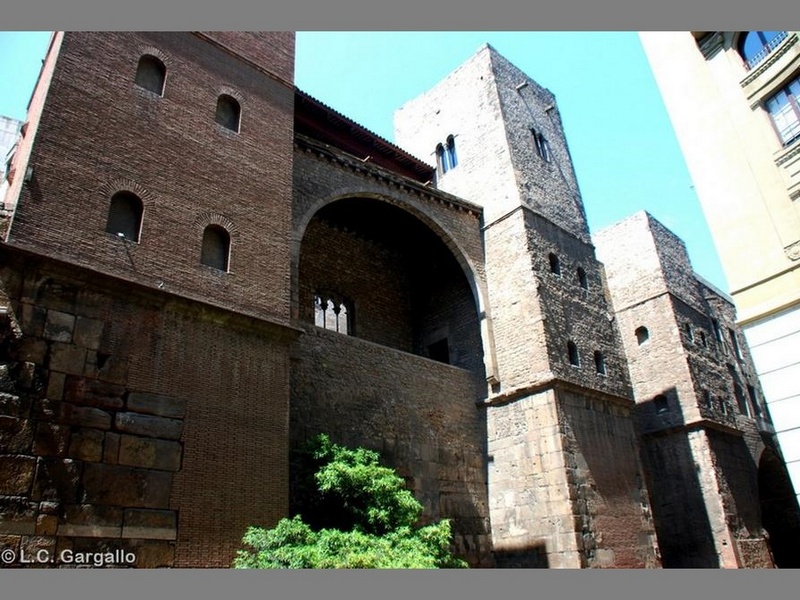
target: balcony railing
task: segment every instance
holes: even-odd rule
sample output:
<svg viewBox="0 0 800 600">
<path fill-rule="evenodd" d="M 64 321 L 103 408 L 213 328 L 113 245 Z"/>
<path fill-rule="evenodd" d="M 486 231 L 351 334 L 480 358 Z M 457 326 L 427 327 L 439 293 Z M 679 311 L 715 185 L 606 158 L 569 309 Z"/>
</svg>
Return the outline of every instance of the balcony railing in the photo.
<svg viewBox="0 0 800 600">
<path fill-rule="evenodd" d="M 750 70 L 764 60 L 787 36 L 787 31 L 780 31 L 777 35 L 768 42 L 759 52 L 746 62 L 746 69 Z"/>
</svg>

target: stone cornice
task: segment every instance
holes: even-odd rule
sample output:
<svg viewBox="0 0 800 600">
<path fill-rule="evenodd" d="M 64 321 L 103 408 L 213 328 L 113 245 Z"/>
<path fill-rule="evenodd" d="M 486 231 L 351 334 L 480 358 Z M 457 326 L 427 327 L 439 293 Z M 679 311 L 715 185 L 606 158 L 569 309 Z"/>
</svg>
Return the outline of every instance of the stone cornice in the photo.
<svg viewBox="0 0 800 600">
<path fill-rule="evenodd" d="M 331 163 L 365 177 L 381 181 L 391 187 L 396 187 L 407 193 L 422 196 L 430 200 L 448 206 L 448 208 L 469 213 L 479 220 L 484 210 L 479 206 L 445 192 L 394 173 L 369 162 L 369 157 L 363 160 L 327 144 L 321 143 L 299 134 L 295 134 L 295 147 L 322 160 L 326 160 Z"/>
</svg>

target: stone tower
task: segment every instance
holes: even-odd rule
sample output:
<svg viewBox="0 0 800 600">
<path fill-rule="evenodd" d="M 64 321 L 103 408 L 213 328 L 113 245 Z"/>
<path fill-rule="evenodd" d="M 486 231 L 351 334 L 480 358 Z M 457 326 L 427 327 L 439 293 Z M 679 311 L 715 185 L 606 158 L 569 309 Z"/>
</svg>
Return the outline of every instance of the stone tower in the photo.
<svg viewBox="0 0 800 600">
<path fill-rule="evenodd" d="M 648 499 L 637 456 L 637 443 L 631 418 L 632 392 L 620 338 L 606 295 L 601 264 L 596 260 L 555 97 L 487 45 L 428 92 L 402 106 L 395 114 L 396 142 L 436 167 L 436 187 L 482 206 L 490 334 L 496 357 L 495 371 L 487 373 L 488 485 L 494 549 L 498 566 L 582 567 L 587 566 L 641 567 L 657 564 Z"/>
</svg>

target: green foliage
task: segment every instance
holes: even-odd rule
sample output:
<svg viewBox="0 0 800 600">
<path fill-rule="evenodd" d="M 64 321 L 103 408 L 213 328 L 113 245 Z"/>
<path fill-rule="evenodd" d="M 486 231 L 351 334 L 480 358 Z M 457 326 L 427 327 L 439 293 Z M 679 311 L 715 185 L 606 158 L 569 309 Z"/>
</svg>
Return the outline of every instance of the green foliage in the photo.
<svg viewBox="0 0 800 600">
<path fill-rule="evenodd" d="M 393 470 L 380 464 L 380 457 L 376 452 L 362 448 L 350 449 L 332 443 L 325 434 L 314 439 L 302 454 L 303 476 L 306 487 L 314 490 L 305 506 L 313 516 L 308 524 L 299 515 L 281 520 L 273 529 L 250 527 L 243 538 L 244 549 L 240 550 L 234 562 L 235 568 L 371 568 L 392 569 L 463 568 L 467 566 L 465 562 L 452 556 L 450 552 L 451 529 L 449 520 L 418 528 L 414 526 L 422 512 L 422 506 L 405 487 L 404 480 Z"/>
</svg>

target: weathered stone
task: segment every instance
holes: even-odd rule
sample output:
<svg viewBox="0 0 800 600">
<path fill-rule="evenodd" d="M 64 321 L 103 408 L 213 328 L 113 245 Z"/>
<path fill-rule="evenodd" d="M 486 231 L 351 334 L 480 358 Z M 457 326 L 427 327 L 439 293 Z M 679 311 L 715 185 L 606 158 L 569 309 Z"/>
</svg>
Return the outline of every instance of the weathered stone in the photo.
<svg viewBox="0 0 800 600">
<path fill-rule="evenodd" d="M 64 396 L 67 401 L 76 404 L 109 409 L 115 409 L 122 408 L 124 404 L 123 397 L 126 391 L 124 386 L 81 377 L 69 376 L 66 379 Z"/>
<path fill-rule="evenodd" d="M 55 371 L 51 371 L 48 381 L 46 396 L 48 399 L 59 400 L 63 399 L 64 395 L 64 390 L 66 375 Z"/>
<path fill-rule="evenodd" d="M 171 396 L 138 392 L 131 392 L 128 396 L 126 405 L 128 410 L 143 413 L 164 417 L 173 418 L 183 418 L 185 412 L 186 404 L 184 399 Z"/>
<path fill-rule="evenodd" d="M 89 349 L 96 350 L 100 347 L 104 325 L 101 320 L 78 316 L 76 321 L 74 333 L 74 342 L 78 345 L 83 346 Z"/>
<path fill-rule="evenodd" d="M 177 530 L 177 517 L 175 511 L 167 510 L 152 510 L 130 509 L 125 511 L 122 533 L 122 538 L 134 538 L 168 540 L 176 540 Z"/>
<path fill-rule="evenodd" d="M 22 499 L 14 498 L 0 498 L 0 534 L 31 535 L 35 533 L 36 511 L 36 504 Z"/>
<path fill-rule="evenodd" d="M 58 527 L 59 521 L 58 517 L 54 515 L 43 514 L 39 514 L 36 519 L 36 535 L 45 535 L 50 536 L 55 535 Z"/>
<path fill-rule="evenodd" d="M 130 507 L 153 508 L 168 508 L 172 482 L 172 474 L 168 472 L 99 463 L 85 464 L 83 482 L 83 501 L 87 503 Z"/>
<path fill-rule="evenodd" d="M 22 361 L 32 362 L 40 365 L 44 364 L 48 348 L 46 342 L 41 339 L 30 337 L 26 337 L 21 340 L 16 351 L 16 357 Z"/>
<path fill-rule="evenodd" d="M 0 454 L 27 454 L 30 450 L 33 438 L 33 428 L 30 420 L 7 416 L 0 416 Z"/>
<path fill-rule="evenodd" d="M 76 461 L 69 459 L 55 459 L 45 458 L 38 461 L 34 482 L 32 498 L 38 500 L 58 501 L 72 504 L 76 501 L 80 475 L 80 466 Z"/>
<path fill-rule="evenodd" d="M 28 361 L 18 363 L 16 377 L 17 385 L 24 390 L 32 390 L 36 383 L 36 363 Z"/>
<path fill-rule="evenodd" d="M 118 464 L 120 441 L 120 434 L 110 432 L 106 432 L 105 435 L 103 453 L 103 462 L 110 464 Z"/>
<path fill-rule="evenodd" d="M 69 435 L 70 431 L 68 426 L 59 425 L 48 423 L 38 423 L 34 443 L 34 452 L 39 456 L 62 456 L 66 453 L 69 441 Z"/>
<path fill-rule="evenodd" d="M 60 410 L 60 418 L 63 423 L 85 427 L 107 430 L 111 428 L 111 414 L 97 408 L 82 406 L 77 406 L 67 403 L 62 403 Z"/>
<path fill-rule="evenodd" d="M 121 412 L 116 415 L 115 425 L 118 430 L 124 432 L 138 435 L 176 440 L 180 439 L 183 428 L 183 422 L 179 420 L 141 414 L 130 412 Z"/>
<path fill-rule="evenodd" d="M 30 407 L 30 401 L 26 398 L 10 393 L 0 392 L 0 415 L 23 418 L 27 417 Z"/>
<path fill-rule="evenodd" d="M 47 314 L 47 310 L 41 306 L 28 303 L 22 303 L 21 308 L 21 326 L 27 335 L 38 337 L 43 334 Z"/>
<path fill-rule="evenodd" d="M 105 537 L 116 538 L 120 537 L 123 520 L 123 510 L 117 507 L 109 506 L 101 506 L 89 504 L 66 505 L 64 517 L 58 528 L 58 535 L 63 536 L 94 537 Z"/>
<path fill-rule="evenodd" d="M 56 541 L 55 537 L 38 535 L 33 535 L 23 536 L 20 541 L 20 557 L 24 558 L 27 564 L 34 566 L 49 566 L 55 563 L 56 557 L 55 553 Z"/>
<path fill-rule="evenodd" d="M 60 342 L 54 342 L 51 348 L 49 367 L 50 369 L 70 374 L 75 374 L 79 375 L 83 374 L 86 358 L 86 349 L 82 347 Z"/>
<path fill-rule="evenodd" d="M 60 514 L 62 505 L 61 502 L 55 501 L 43 501 L 39 503 L 39 512 L 44 514 L 51 515 L 56 515 Z"/>
<path fill-rule="evenodd" d="M 69 449 L 69 455 L 74 458 L 90 462 L 98 462 L 102 460 L 103 452 L 103 445 L 105 434 L 97 429 L 80 429 L 72 434 Z"/>
<path fill-rule="evenodd" d="M 31 489 L 31 484 L 34 477 L 36 465 L 36 459 L 31 457 L 11 455 L 13 456 L 0 456 L 0 495 L 17 496 L 25 496 L 29 494 Z"/>
<path fill-rule="evenodd" d="M 118 463 L 124 465 L 171 471 L 178 471 L 181 465 L 182 447 L 179 442 L 126 435 L 122 435 L 120 441 Z"/>
<path fill-rule="evenodd" d="M 47 320 L 44 325 L 44 338 L 56 342 L 72 342 L 72 332 L 75 327 L 75 315 L 73 315 L 55 310 L 47 310 Z"/>
</svg>

